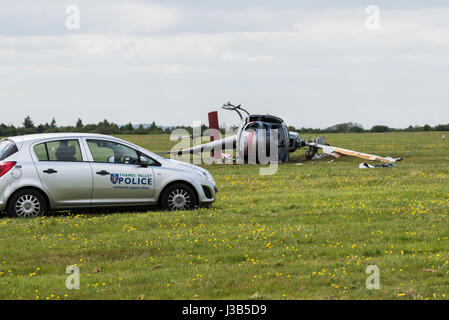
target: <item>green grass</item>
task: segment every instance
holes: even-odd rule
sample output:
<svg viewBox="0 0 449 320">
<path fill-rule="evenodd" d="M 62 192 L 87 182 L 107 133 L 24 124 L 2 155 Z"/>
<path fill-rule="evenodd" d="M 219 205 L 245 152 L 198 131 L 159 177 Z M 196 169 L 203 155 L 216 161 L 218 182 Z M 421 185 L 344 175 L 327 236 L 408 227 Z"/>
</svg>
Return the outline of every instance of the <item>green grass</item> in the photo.
<svg viewBox="0 0 449 320">
<path fill-rule="evenodd" d="M 394 168 L 358 169 L 359 159 L 343 158 L 334 161 L 305 161 L 301 150 L 295 153 L 291 162 L 280 166 L 277 175 L 259 176 L 259 166 L 249 165 L 207 166 L 216 179 L 220 192 L 212 209 L 201 209 L 190 212 L 145 212 L 62 214 L 31 220 L 0 218 L 0 299 L 11 299 L 119 299 L 261 299 L 446 299 L 449 293 L 449 184 L 448 175 L 449 145 L 441 142 L 439 133 L 349 134 L 327 135 L 328 140 L 332 145 L 380 155 L 405 158 Z M 121 136 L 153 151 L 165 151 L 172 145 L 167 136 Z M 77 263 L 81 272 L 81 287 L 78 291 L 65 289 L 66 267 Z M 380 267 L 380 290 L 367 290 L 365 284 L 368 275 L 364 272 L 369 264 Z"/>
</svg>

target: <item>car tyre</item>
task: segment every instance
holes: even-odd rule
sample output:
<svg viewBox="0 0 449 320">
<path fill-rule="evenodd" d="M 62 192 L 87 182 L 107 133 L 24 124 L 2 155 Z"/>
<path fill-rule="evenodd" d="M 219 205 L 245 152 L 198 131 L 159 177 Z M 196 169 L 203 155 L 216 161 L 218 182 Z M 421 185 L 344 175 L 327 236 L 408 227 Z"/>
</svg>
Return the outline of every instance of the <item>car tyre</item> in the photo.
<svg viewBox="0 0 449 320">
<path fill-rule="evenodd" d="M 40 192 L 32 189 L 24 189 L 13 195 L 13 196 L 9 202 L 7 209 L 8 216 L 16 218 L 33 218 L 43 216 L 47 211 L 47 204 L 45 199 Z"/>
<path fill-rule="evenodd" d="M 184 210 L 190 210 L 194 209 L 197 205 L 197 198 L 195 193 L 190 186 L 182 183 L 178 183 L 171 185 L 164 190 L 161 200 L 162 208 L 169 211 Z"/>
</svg>

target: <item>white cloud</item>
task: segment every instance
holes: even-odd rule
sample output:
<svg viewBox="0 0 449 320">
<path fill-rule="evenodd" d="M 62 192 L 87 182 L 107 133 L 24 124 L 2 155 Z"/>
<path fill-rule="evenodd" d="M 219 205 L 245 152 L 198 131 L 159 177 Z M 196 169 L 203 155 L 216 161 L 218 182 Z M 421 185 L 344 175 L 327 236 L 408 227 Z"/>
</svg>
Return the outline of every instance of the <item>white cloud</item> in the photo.
<svg viewBox="0 0 449 320">
<path fill-rule="evenodd" d="M 109 34 L 114 33 L 119 34 L 154 33 L 176 25 L 180 17 L 178 8 L 165 5 L 154 4 L 138 0 L 123 2 L 104 0 L 89 1 L 81 0 L 68 2 L 56 0 L 37 1 L 25 0 L 18 0 L 1 7 L 0 16 L 0 33 L 4 35 L 51 35 L 75 33 L 104 33 Z M 65 8 L 70 5 L 76 5 L 80 11 L 80 29 L 71 31 L 66 28 L 65 22 L 68 15 Z"/>
<path fill-rule="evenodd" d="M 109 1 L 96 1 L 83 4 L 80 7 L 82 11 L 82 16 L 85 21 L 87 32 L 100 32 L 98 31 L 121 33 L 153 33 L 176 24 L 179 14 L 176 9 L 162 6 L 143 3 L 112 3 Z"/>
</svg>

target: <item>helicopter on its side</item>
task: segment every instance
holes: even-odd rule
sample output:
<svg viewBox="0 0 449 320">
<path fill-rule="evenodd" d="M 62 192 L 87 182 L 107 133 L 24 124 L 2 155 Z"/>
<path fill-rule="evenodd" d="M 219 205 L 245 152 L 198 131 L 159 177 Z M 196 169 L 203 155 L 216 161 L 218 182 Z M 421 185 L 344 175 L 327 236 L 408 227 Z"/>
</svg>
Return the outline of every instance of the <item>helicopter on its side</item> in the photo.
<svg viewBox="0 0 449 320">
<path fill-rule="evenodd" d="M 251 114 L 239 105 L 234 105 L 229 102 L 222 106 L 223 109 L 236 112 L 240 118 L 240 122 L 236 134 L 222 139 L 215 134 L 211 134 L 211 142 L 198 145 L 191 148 L 167 152 L 168 153 L 181 155 L 188 153 L 192 154 L 204 152 L 213 152 L 217 148 L 221 150 L 236 149 L 236 163 L 250 163 L 251 155 L 255 155 L 256 164 L 261 162 L 259 158 L 260 152 L 264 153 L 265 158 L 270 158 L 270 154 L 275 149 L 277 152 L 277 157 L 271 157 L 278 163 L 287 163 L 290 159 L 290 154 L 301 148 L 307 148 L 305 155 L 307 160 L 319 159 L 326 155 L 332 156 L 338 158 L 344 155 L 357 157 L 365 160 L 378 161 L 385 163 L 390 163 L 402 160 L 402 158 L 383 157 L 330 146 L 325 140 L 323 136 L 312 140 L 305 140 L 300 137 L 298 133 L 289 131 L 287 126 L 281 118 L 271 115 Z M 218 111 L 213 111 L 208 114 L 209 118 L 209 129 L 213 129 L 215 133 L 219 132 L 218 117 Z M 277 138 L 272 136 L 272 132 L 277 132 Z M 223 157 L 227 156 L 220 152 Z"/>
</svg>

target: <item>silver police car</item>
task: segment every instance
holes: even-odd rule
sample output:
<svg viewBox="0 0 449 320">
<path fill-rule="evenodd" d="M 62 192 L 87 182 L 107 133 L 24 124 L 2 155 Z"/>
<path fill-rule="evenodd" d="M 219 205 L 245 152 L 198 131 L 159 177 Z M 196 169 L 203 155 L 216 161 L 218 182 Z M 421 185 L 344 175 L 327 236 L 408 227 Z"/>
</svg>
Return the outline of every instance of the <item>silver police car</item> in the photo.
<svg viewBox="0 0 449 320">
<path fill-rule="evenodd" d="M 201 206 L 209 206 L 215 201 L 217 189 L 212 175 L 206 170 L 190 164 L 163 158 L 143 148 L 118 138 L 99 134 L 57 133 L 18 136 L 0 140 L 0 212 L 6 211 L 10 217 L 35 217 L 44 215 L 48 210 L 94 207 L 114 207 L 158 205 L 166 210 L 186 210 Z"/>
</svg>

